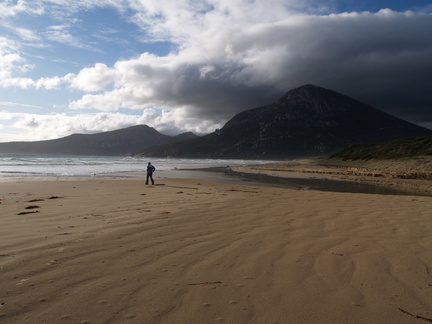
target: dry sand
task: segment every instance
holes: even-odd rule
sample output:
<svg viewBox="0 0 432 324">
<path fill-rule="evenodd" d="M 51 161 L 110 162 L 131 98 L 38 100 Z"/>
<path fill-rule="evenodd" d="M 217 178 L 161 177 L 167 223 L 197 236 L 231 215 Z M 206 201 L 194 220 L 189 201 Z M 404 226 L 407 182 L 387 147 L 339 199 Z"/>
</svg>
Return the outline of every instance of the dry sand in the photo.
<svg viewBox="0 0 432 324">
<path fill-rule="evenodd" d="M 276 323 L 419 323 L 432 322 L 432 197 L 352 194 L 219 184 L 193 179 L 159 179 L 156 186 L 145 186 L 143 179 L 105 179 L 20 179 L 0 182 L 0 323 Z"/>
</svg>

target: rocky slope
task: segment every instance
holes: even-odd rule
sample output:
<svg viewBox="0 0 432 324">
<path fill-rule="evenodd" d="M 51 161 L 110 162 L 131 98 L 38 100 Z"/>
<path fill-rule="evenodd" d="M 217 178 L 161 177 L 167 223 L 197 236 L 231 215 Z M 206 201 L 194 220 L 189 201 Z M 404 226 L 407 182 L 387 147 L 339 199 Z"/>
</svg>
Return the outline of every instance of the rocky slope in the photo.
<svg viewBox="0 0 432 324">
<path fill-rule="evenodd" d="M 139 155 L 160 157 L 219 158 L 268 159 L 286 159 L 325 155 L 335 152 L 353 144 L 375 143 L 400 138 L 432 135 L 432 131 L 397 118 L 365 104 L 330 90 L 311 85 L 306 85 L 290 91 L 272 104 L 239 113 L 226 123 L 223 128 L 203 137 L 183 142 L 148 148 L 142 151 Z"/>
</svg>

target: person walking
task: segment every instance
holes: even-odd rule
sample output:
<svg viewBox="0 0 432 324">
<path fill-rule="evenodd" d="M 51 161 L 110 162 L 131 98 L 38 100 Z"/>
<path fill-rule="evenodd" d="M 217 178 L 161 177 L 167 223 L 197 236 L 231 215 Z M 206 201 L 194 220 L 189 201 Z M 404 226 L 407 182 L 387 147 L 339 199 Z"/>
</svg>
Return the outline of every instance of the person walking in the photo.
<svg viewBox="0 0 432 324">
<path fill-rule="evenodd" d="M 152 175 L 155 170 L 155 167 L 150 163 L 152 162 L 149 162 L 147 168 L 147 174 L 146 181 L 146 185 L 148 185 L 149 179 L 149 177 L 152 183 L 153 186 L 154 184 L 153 176 Z"/>
</svg>

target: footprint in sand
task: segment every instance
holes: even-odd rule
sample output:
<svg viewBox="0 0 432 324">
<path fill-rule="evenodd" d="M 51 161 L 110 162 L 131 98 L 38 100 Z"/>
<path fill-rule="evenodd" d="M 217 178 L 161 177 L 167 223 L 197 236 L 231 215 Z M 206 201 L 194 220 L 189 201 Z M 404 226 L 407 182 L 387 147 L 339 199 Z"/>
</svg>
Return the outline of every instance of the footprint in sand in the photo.
<svg viewBox="0 0 432 324">
<path fill-rule="evenodd" d="M 39 213 L 39 212 L 37 209 L 36 211 L 22 212 L 21 212 L 16 215 L 24 215 L 28 214 Z"/>
<path fill-rule="evenodd" d="M 36 205 L 31 205 L 24 208 L 27 209 L 36 209 L 41 207 Z"/>
</svg>

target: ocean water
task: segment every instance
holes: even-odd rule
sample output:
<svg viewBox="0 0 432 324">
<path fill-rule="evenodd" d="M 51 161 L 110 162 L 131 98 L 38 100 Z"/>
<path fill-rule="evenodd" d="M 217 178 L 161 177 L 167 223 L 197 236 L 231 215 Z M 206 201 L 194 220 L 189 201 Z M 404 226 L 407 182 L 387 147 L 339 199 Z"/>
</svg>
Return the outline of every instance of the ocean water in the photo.
<svg viewBox="0 0 432 324">
<path fill-rule="evenodd" d="M 156 168 L 155 179 L 160 178 L 195 178 L 224 183 L 279 187 L 301 190 L 310 190 L 365 193 L 372 194 L 410 195 L 431 196 L 430 192 L 416 192 L 352 182 L 310 178 L 295 178 L 273 177 L 263 174 L 251 174 L 240 172 L 234 172 L 224 168 L 228 167 L 265 164 L 278 161 L 260 160 L 230 160 L 198 159 L 155 159 L 124 157 L 76 156 L 0 154 L 0 178 L 43 177 L 146 177 L 147 162 L 151 162 Z"/>
<path fill-rule="evenodd" d="M 187 159 L 158 159 L 138 158 L 122 156 L 117 157 L 97 156 L 34 155 L 8 154 L 0 154 L 0 177 L 91 177 L 96 176 L 109 177 L 113 176 L 130 177 L 140 177 L 145 176 L 146 172 L 147 163 L 150 162 L 156 167 L 157 171 L 165 171 L 185 169 L 193 169 L 234 166 L 253 165 L 269 163 L 272 161 L 242 160 Z"/>
</svg>

